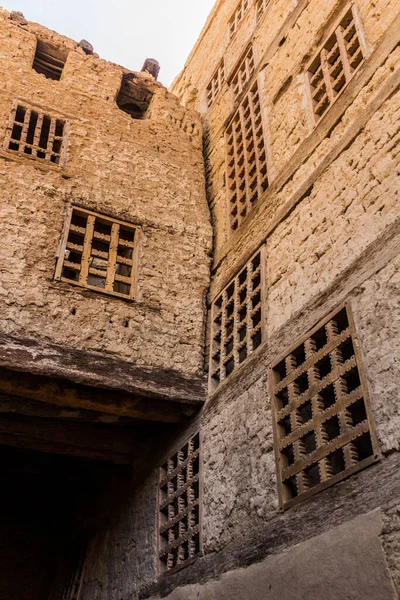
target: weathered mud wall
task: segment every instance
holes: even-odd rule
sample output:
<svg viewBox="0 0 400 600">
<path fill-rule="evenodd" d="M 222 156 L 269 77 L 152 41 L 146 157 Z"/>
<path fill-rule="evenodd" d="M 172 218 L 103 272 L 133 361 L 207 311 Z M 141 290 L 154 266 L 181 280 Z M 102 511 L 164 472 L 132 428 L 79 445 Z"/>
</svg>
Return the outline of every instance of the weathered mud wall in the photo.
<svg viewBox="0 0 400 600">
<path fill-rule="evenodd" d="M 136 364 L 200 374 L 203 362 L 204 296 L 208 285 L 211 236 L 207 204 L 205 200 L 200 121 L 196 114 L 179 106 L 178 100 L 146 73 L 136 73 L 136 81 L 153 92 L 153 97 L 146 118 L 139 120 L 120 110 L 116 104 L 124 69 L 83 51 L 76 43 L 35 24 L 20 25 L 3 9 L 0 16 L 1 71 L 8 74 L 0 82 L 0 144 L 2 148 L 13 104 L 18 100 L 65 119 L 68 125 L 64 166 L 43 165 L 43 161 L 14 155 L 3 148 L 0 159 L 1 193 L 1 308 L 0 329 L 7 334 L 49 341 L 62 346 L 104 353 Z M 70 203 L 140 226 L 140 244 L 137 268 L 137 295 L 132 303 L 54 280 L 57 250 L 62 234 L 67 208 Z M 69 52 L 60 80 L 54 81 L 31 69 L 38 37 Z"/>
</svg>

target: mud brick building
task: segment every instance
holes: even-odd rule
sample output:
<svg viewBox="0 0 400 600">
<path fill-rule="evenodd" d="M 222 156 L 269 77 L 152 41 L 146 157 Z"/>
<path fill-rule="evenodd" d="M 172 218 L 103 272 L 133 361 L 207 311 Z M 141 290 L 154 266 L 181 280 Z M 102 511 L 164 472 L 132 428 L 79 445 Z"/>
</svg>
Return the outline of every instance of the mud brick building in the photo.
<svg viewBox="0 0 400 600">
<path fill-rule="evenodd" d="M 400 596 L 400 293 L 399 263 L 400 100 L 400 3 L 396 0 L 217 0 L 199 39 L 169 92 L 157 81 L 158 63 L 149 59 L 138 73 L 100 59 L 87 42 L 76 43 L 8 11 L 0 10 L 0 216 L 0 447 L 2 479 L 0 545 L 0 599 L 55 600 L 342 600 L 397 600 Z"/>
</svg>

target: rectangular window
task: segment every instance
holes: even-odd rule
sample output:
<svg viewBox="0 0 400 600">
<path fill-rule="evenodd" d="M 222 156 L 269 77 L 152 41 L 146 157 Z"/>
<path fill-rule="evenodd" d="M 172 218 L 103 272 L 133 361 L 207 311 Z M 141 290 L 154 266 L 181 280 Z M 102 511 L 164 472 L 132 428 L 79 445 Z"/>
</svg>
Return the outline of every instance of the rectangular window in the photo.
<svg viewBox="0 0 400 600">
<path fill-rule="evenodd" d="M 55 278 L 87 288 L 125 298 L 133 298 L 135 290 L 135 265 L 138 243 L 139 229 L 132 225 L 79 208 L 73 207 L 67 223 L 61 247 L 61 253 L 58 261 Z"/>
<path fill-rule="evenodd" d="M 239 64 L 230 78 L 229 82 L 232 87 L 236 99 L 244 89 L 246 85 L 254 74 L 255 68 L 252 45 L 246 51 Z"/>
<path fill-rule="evenodd" d="M 59 165 L 63 162 L 66 121 L 42 112 L 38 109 L 21 104 L 17 104 L 12 110 L 5 140 L 4 149 L 20 156 L 35 158 L 49 164 Z"/>
<path fill-rule="evenodd" d="M 176 570 L 189 564 L 200 551 L 200 436 L 196 433 L 177 453 L 170 457 L 160 470 L 159 497 L 159 536 L 160 544 L 159 555 L 161 572 Z"/>
<path fill-rule="evenodd" d="M 207 88 L 207 100 L 208 106 L 212 106 L 211 105 L 220 91 L 225 80 L 225 72 L 224 61 L 222 60 L 214 74 Z"/>
<path fill-rule="evenodd" d="M 266 9 L 268 4 L 269 4 L 269 0 L 256 0 L 256 8 L 257 22 L 260 20 Z"/>
<path fill-rule="evenodd" d="M 250 4 L 250 0 L 240 0 L 238 5 L 229 22 L 229 32 L 231 38 L 235 34 L 248 9 Z"/>
<path fill-rule="evenodd" d="M 43 40 L 38 39 L 36 49 L 34 60 L 32 67 L 36 72 L 43 75 L 47 78 L 55 80 L 60 80 L 63 69 L 69 52 L 66 48 L 55 46 Z"/>
<path fill-rule="evenodd" d="M 226 138 L 227 182 L 229 202 L 230 222 L 232 230 L 237 229 L 242 221 L 251 210 L 258 199 L 267 188 L 268 184 L 266 153 L 263 130 L 259 93 L 257 83 L 255 83 L 243 99 L 226 131 Z"/>
<path fill-rule="evenodd" d="M 356 348 L 355 334 L 349 307 L 345 306 L 319 324 L 274 366 L 271 373 L 271 398 L 274 420 L 275 440 L 280 501 L 284 508 L 288 508 L 298 501 L 304 499 L 371 464 L 377 460 L 377 449 L 367 391 L 362 371 L 361 359 Z"/>
<path fill-rule="evenodd" d="M 230 283 L 213 303 L 211 311 L 210 360 L 210 385 L 213 390 L 236 369 L 255 350 L 260 346 L 263 340 L 264 306 L 264 271 L 263 266 L 264 252 L 261 248 Z"/>
<path fill-rule="evenodd" d="M 346 12 L 333 32 L 328 38 L 319 52 L 309 65 L 307 75 L 309 82 L 311 102 L 316 123 L 323 116 L 330 106 L 346 87 L 363 61 L 364 57 L 362 46 L 354 12 L 354 6 Z"/>
</svg>

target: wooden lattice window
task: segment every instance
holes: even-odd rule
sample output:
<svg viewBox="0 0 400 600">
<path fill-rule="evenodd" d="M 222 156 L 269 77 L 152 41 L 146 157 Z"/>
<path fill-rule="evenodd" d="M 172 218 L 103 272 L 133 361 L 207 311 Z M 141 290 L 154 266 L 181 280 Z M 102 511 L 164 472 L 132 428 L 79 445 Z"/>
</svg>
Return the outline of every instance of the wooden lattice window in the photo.
<svg viewBox="0 0 400 600">
<path fill-rule="evenodd" d="M 256 0 L 256 10 L 257 22 L 260 20 L 265 11 L 270 0 Z"/>
<path fill-rule="evenodd" d="M 378 451 L 366 385 L 350 309 L 347 305 L 330 315 L 294 346 L 276 363 L 271 372 L 271 397 L 274 419 L 275 443 L 280 501 L 284 508 L 288 508 L 298 501 L 306 498 L 371 464 L 377 460 Z"/>
<path fill-rule="evenodd" d="M 64 160 L 64 145 L 66 134 L 66 121 L 43 112 L 39 109 L 18 103 L 11 111 L 10 119 L 6 134 L 4 145 L 4 149 L 17 155 L 25 157 L 30 157 L 48 164 L 61 165 Z"/>
<path fill-rule="evenodd" d="M 214 389 L 240 365 L 244 362 L 249 355 L 261 345 L 264 335 L 264 250 L 262 247 L 223 291 L 212 304 L 211 319 L 210 348 L 210 389 Z"/>
<path fill-rule="evenodd" d="M 311 104 L 316 123 L 323 116 L 330 106 L 343 91 L 363 61 L 366 52 L 363 46 L 361 33 L 357 24 L 357 17 L 354 6 L 347 11 L 310 64 L 307 71 L 307 76 L 309 84 Z"/>
<path fill-rule="evenodd" d="M 252 45 L 246 51 L 244 55 L 241 59 L 237 67 L 230 78 L 230 83 L 233 89 L 235 97 L 237 97 L 244 89 L 246 85 L 254 74 L 255 68 L 253 52 Z"/>
<path fill-rule="evenodd" d="M 65 48 L 53 45 L 44 40 L 38 39 L 32 68 L 37 72 L 44 75 L 47 78 L 55 80 L 60 80 L 61 76 L 69 51 Z"/>
<path fill-rule="evenodd" d="M 60 254 L 57 265 L 55 278 L 70 283 L 117 296 L 132 299 L 135 293 L 136 266 L 139 229 L 131 224 L 104 216 L 81 208 L 73 207 L 68 217 L 60 250 Z"/>
<path fill-rule="evenodd" d="M 220 63 L 207 87 L 207 100 L 208 106 L 212 106 L 211 105 L 220 91 L 225 80 L 225 72 L 224 59 Z"/>
<path fill-rule="evenodd" d="M 183 567 L 191 563 L 200 551 L 200 435 L 196 434 L 176 453 L 170 457 L 160 470 L 159 497 L 159 556 L 161 572 L 170 572 Z"/>
<path fill-rule="evenodd" d="M 229 33 L 231 38 L 235 34 L 248 9 L 250 4 L 250 0 L 240 0 L 240 1 L 235 10 L 229 21 Z"/>
<path fill-rule="evenodd" d="M 227 183 L 229 204 L 230 222 L 232 230 L 237 229 L 241 222 L 252 209 L 257 200 L 268 187 L 267 164 L 259 94 L 257 81 L 244 97 L 242 101 L 226 131 L 226 145 Z"/>
</svg>

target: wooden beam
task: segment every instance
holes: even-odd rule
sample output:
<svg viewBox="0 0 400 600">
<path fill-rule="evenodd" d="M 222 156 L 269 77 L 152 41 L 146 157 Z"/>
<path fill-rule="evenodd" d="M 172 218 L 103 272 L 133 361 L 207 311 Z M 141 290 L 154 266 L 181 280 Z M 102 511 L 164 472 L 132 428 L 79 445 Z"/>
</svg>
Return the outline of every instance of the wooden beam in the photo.
<svg viewBox="0 0 400 600">
<path fill-rule="evenodd" d="M 21 373 L 0 368 L 0 393 L 26 398 L 40 402 L 68 408 L 82 409 L 115 415 L 128 417 L 140 420 L 170 423 L 186 422 L 187 418 L 183 413 L 179 404 L 162 400 L 157 400 L 146 398 L 120 391 L 116 391 L 97 388 L 76 384 L 70 381 L 26 373 Z"/>
<path fill-rule="evenodd" d="M 185 374 L 169 369 L 139 366 L 126 361 L 97 353 L 51 344 L 47 344 L 40 340 L 17 338 L 0 333 L 0 367 L 7 369 L 73 381 L 85 385 L 116 390 L 118 398 L 121 391 L 154 401 L 161 400 L 178 403 L 201 406 L 205 400 L 207 392 L 205 375 Z"/>
<path fill-rule="evenodd" d="M 14 415 L 0 415 L 0 444 L 22 448 L 32 449 L 53 454 L 59 454 L 95 460 L 104 460 L 119 464 L 131 464 L 134 458 L 141 455 L 142 449 L 140 441 L 136 444 L 133 434 L 126 428 L 87 424 L 72 422 L 61 422 L 55 419 L 40 419 Z"/>
</svg>

